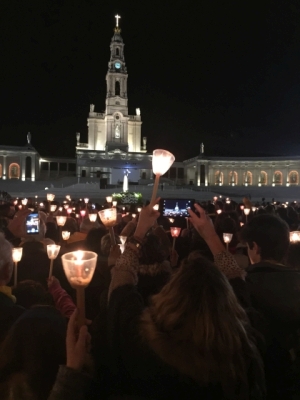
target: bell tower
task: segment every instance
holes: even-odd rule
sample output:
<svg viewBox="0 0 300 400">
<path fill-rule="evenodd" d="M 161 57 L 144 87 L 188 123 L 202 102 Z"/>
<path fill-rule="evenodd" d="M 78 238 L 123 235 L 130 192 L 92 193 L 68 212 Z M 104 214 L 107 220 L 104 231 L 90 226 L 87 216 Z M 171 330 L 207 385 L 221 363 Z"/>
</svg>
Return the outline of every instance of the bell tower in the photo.
<svg viewBox="0 0 300 400">
<path fill-rule="evenodd" d="M 120 15 L 116 15 L 116 26 L 114 29 L 114 34 L 111 40 L 110 49 L 110 60 L 108 64 L 108 71 L 106 77 L 107 88 L 106 99 L 106 114 L 113 114 L 117 110 L 123 113 L 123 115 L 128 115 L 127 83 L 127 78 L 128 78 L 124 55 L 124 44 L 121 35 L 121 30 L 119 26 Z"/>
</svg>

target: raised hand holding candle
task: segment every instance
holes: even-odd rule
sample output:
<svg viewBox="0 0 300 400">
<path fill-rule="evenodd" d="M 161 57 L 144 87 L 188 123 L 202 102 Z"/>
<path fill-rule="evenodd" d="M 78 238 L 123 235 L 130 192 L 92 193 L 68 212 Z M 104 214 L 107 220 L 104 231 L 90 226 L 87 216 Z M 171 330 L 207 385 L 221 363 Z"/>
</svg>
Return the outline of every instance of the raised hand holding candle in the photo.
<svg viewBox="0 0 300 400">
<path fill-rule="evenodd" d="M 48 257 L 50 260 L 49 279 L 52 275 L 53 271 L 53 263 L 54 259 L 56 259 L 59 253 L 61 246 L 53 244 L 49 245 L 47 245 L 47 253 Z"/>
<path fill-rule="evenodd" d="M 166 150 L 161 149 L 157 149 L 153 151 L 152 162 L 152 166 L 153 174 L 155 174 L 156 175 L 154 184 L 153 189 L 152 196 L 150 204 L 154 205 L 156 198 L 159 182 L 160 176 L 164 175 L 169 169 L 175 160 L 175 158 L 173 154 Z"/>
<path fill-rule="evenodd" d="M 97 259 L 97 254 L 90 251 L 85 251 L 80 250 L 68 253 L 67 253 L 62 256 L 62 262 L 65 274 L 70 284 L 76 291 L 78 314 L 78 323 L 79 327 L 85 324 L 85 299 L 84 290 L 89 284 L 93 276 L 96 267 Z"/>
<path fill-rule="evenodd" d="M 179 237 L 181 230 L 181 228 L 179 227 L 171 227 L 170 230 L 171 235 L 173 238 L 173 249 L 175 249 L 175 242 L 177 237 Z"/>
<path fill-rule="evenodd" d="M 22 256 L 23 249 L 22 247 L 12 248 L 12 257 L 14 264 L 14 286 L 18 285 L 17 284 L 17 266 L 19 261 L 21 260 Z"/>
</svg>

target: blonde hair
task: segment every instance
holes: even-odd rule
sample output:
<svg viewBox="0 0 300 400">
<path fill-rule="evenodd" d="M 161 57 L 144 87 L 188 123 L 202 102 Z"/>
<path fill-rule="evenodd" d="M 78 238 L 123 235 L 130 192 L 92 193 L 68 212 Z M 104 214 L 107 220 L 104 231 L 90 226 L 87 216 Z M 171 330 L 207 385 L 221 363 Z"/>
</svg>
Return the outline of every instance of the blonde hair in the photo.
<svg viewBox="0 0 300 400">
<path fill-rule="evenodd" d="M 246 313 L 239 304 L 233 291 L 225 276 L 208 260 L 200 257 L 185 261 L 169 282 L 163 288 L 160 293 L 152 297 L 152 305 L 144 311 L 141 320 L 141 329 L 142 335 L 148 342 L 155 352 L 168 364 L 173 366 L 182 373 L 191 377 L 200 384 L 220 383 L 225 392 L 232 392 L 234 386 L 241 380 L 247 384 L 248 380 L 247 375 L 248 366 L 246 360 L 256 357 L 260 360 L 256 347 L 248 336 Z"/>
</svg>

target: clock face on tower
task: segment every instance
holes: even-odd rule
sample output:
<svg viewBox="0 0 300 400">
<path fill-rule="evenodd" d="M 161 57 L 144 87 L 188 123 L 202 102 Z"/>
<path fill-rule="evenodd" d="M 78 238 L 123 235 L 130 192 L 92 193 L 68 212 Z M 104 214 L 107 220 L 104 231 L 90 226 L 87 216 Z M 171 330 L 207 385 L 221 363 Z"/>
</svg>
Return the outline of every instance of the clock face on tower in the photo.
<svg viewBox="0 0 300 400">
<path fill-rule="evenodd" d="M 116 69 L 120 69 L 121 68 L 121 64 L 118 62 L 117 62 L 114 64 Z"/>
</svg>

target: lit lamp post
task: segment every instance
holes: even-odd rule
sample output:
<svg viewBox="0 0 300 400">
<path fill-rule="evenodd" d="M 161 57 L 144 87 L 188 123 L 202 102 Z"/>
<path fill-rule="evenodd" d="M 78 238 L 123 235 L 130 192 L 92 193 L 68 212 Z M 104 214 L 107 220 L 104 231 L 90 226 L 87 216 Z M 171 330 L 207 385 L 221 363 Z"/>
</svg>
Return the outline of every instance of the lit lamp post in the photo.
<svg viewBox="0 0 300 400">
<path fill-rule="evenodd" d="M 295 243 L 300 242 L 300 231 L 292 231 L 294 232 L 290 232 L 290 241 L 291 243 Z"/>
<path fill-rule="evenodd" d="M 171 227 L 170 230 L 171 235 L 173 238 L 173 249 L 175 249 L 175 242 L 177 237 L 179 237 L 181 230 L 181 228 L 179 227 Z"/>
<path fill-rule="evenodd" d="M 251 208 L 244 208 L 244 210 L 243 210 L 246 217 L 246 222 L 247 224 L 248 216 L 251 210 L 249 209 Z"/>
<path fill-rule="evenodd" d="M 223 240 L 226 245 L 226 248 L 228 252 L 229 243 L 231 242 L 233 235 L 234 234 L 228 233 L 223 233 Z"/>
<path fill-rule="evenodd" d="M 108 208 L 110 209 L 105 209 L 98 212 L 99 216 L 102 222 L 109 230 L 111 238 L 111 242 L 113 246 L 114 245 L 116 244 L 114 232 L 113 227 L 116 224 L 117 216 L 116 208 Z"/>
<path fill-rule="evenodd" d="M 73 252 L 67 253 L 62 256 L 62 262 L 65 274 L 70 284 L 76 291 L 78 314 L 78 322 L 79 328 L 85 324 L 85 294 L 84 290 L 89 284 L 93 276 L 95 269 L 97 261 L 97 254 L 90 251 L 85 251 L 79 250 Z"/>
<path fill-rule="evenodd" d="M 21 260 L 22 256 L 23 249 L 22 247 L 12 248 L 12 256 L 14 264 L 14 286 L 18 285 L 17 284 L 17 266 L 19 261 Z"/>
<path fill-rule="evenodd" d="M 49 202 L 54 201 L 55 195 L 53 194 L 47 193 L 47 201 L 51 201 Z"/>
<path fill-rule="evenodd" d="M 97 214 L 93 213 L 94 214 L 89 214 L 89 220 L 92 222 L 96 222 L 97 218 Z"/>
<path fill-rule="evenodd" d="M 49 279 L 52 275 L 53 271 L 53 263 L 54 259 L 56 259 L 59 253 L 61 246 L 53 244 L 49 244 L 51 245 L 47 245 L 47 253 L 48 257 L 50 260 Z"/>
<path fill-rule="evenodd" d="M 150 204 L 152 204 L 153 205 L 156 199 L 160 176 L 164 175 L 169 169 L 175 160 L 175 158 L 173 154 L 166 150 L 159 149 L 153 150 L 152 165 L 153 174 L 155 174 L 155 180 L 153 188 L 152 196 Z"/>
</svg>

